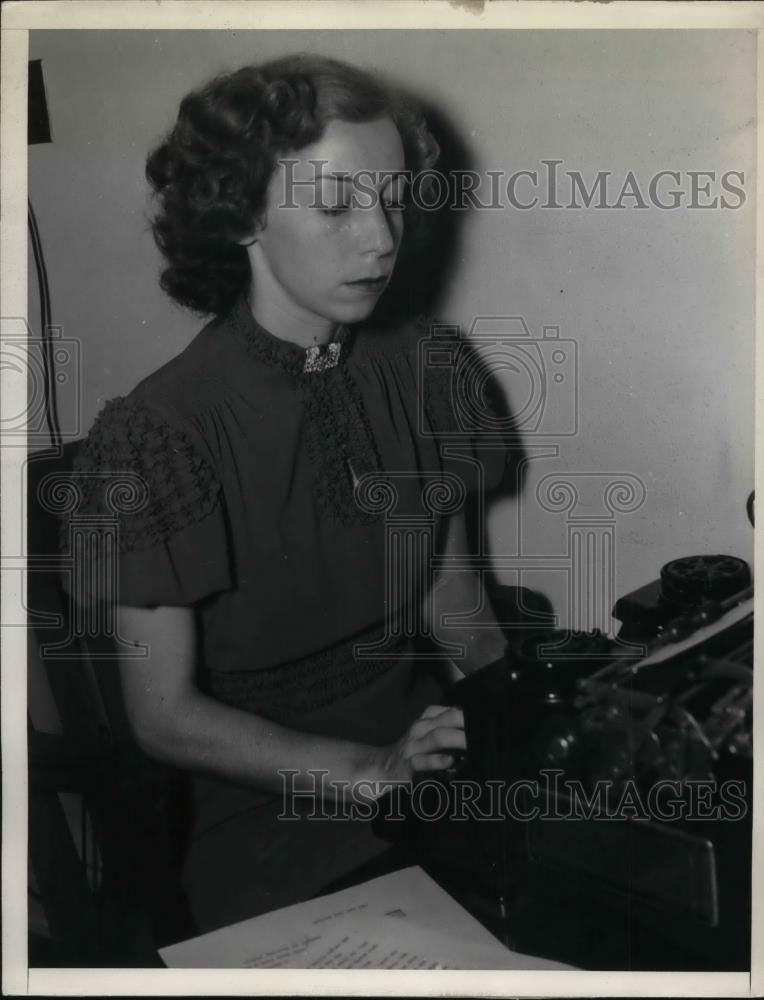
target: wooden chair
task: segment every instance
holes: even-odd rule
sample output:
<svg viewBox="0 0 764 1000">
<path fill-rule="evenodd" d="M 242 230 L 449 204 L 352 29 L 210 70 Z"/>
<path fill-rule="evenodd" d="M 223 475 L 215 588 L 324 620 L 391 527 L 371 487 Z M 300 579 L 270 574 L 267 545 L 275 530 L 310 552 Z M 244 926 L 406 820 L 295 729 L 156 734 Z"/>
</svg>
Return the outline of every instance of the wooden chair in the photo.
<svg viewBox="0 0 764 1000">
<path fill-rule="evenodd" d="M 29 643 L 29 860 L 48 927 L 48 941 L 30 940 L 30 963 L 43 952 L 45 964 L 68 966 L 158 966 L 157 947 L 195 933 L 179 884 L 184 816 L 181 777 L 147 759 L 135 744 L 124 712 L 113 645 L 108 636 L 73 642 L 74 659 L 60 659 L 48 649 L 68 635 L 70 606 L 57 571 L 50 569 L 28 573 Z M 37 488 L 44 474 L 67 471 L 69 451 L 60 456 L 46 454 L 31 456 L 28 479 L 28 553 L 34 557 L 58 552 L 58 521 L 37 502 Z M 76 801 L 79 818 L 64 807 Z"/>
</svg>

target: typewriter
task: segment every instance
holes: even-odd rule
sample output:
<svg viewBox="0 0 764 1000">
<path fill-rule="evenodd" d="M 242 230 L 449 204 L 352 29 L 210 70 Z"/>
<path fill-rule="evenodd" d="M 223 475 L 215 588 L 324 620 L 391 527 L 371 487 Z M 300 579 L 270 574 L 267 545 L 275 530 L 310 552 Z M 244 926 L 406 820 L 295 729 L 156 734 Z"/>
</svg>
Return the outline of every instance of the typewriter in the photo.
<svg viewBox="0 0 764 1000">
<path fill-rule="evenodd" d="M 753 593 L 749 566 L 730 556 L 703 555 L 675 560 L 662 567 L 659 579 L 619 599 L 612 614 L 621 623 L 616 636 L 532 627 L 512 631 L 504 658 L 458 682 L 452 699 L 464 709 L 468 751 L 464 760 L 439 783 L 426 779 L 413 789 L 405 824 L 383 823 L 383 832 L 406 845 L 409 855 L 423 863 L 455 873 L 495 897 L 507 921 L 515 900 L 533 899 L 550 913 L 566 909 L 572 916 L 597 913 L 607 934 L 621 920 L 627 953 L 638 936 L 650 942 L 639 956 L 624 953 L 625 967 L 743 970 L 750 967 L 753 626 Z M 586 948 L 579 955 L 549 953 L 586 966 Z M 612 958 L 602 957 L 603 967 L 618 967 Z"/>
</svg>

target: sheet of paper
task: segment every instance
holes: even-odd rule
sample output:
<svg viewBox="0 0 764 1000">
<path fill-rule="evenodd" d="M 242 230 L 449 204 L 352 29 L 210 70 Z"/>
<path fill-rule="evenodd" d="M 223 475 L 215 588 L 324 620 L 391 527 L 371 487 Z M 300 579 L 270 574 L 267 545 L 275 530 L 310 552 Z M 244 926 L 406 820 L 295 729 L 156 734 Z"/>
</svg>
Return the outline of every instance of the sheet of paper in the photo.
<svg viewBox="0 0 764 1000">
<path fill-rule="evenodd" d="M 378 968 L 441 969 L 447 967 L 436 958 L 416 953 L 424 950 L 419 946 L 415 949 L 408 943 L 403 943 L 399 940 L 400 934 L 385 934 L 380 922 L 391 919 L 383 917 L 372 927 L 348 927 L 346 922 L 335 923 L 319 934 L 303 937 L 289 945 L 252 956 L 245 964 L 249 968 Z"/>
<path fill-rule="evenodd" d="M 163 949 L 160 954 L 167 966 L 174 968 L 300 968 L 533 969 L 568 968 L 560 964 L 519 954 L 505 947 L 418 867 L 410 867 L 333 894 L 269 913 Z"/>
<path fill-rule="evenodd" d="M 489 935 L 483 943 L 465 941 L 446 932 L 432 930 L 397 917 L 384 916 L 372 923 L 367 919 L 351 928 L 344 924 L 334 924 L 321 935 L 310 939 L 302 950 L 279 956 L 280 965 L 267 967 L 349 969 L 453 969 L 563 969 L 568 967 L 556 962 L 514 952 Z M 265 967 L 258 962 L 248 967 Z"/>
</svg>

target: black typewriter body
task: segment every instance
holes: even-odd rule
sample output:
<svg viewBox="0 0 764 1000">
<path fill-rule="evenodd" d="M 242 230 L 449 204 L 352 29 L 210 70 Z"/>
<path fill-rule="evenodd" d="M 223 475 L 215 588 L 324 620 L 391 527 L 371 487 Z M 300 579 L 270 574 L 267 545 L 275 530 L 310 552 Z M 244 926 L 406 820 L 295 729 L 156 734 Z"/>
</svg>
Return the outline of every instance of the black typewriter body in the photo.
<svg viewBox="0 0 764 1000">
<path fill-rule="evenodd" d="M 613 611 L 621 626 L 616 636 L 532 627 L 513 628 L 504 658 L 462 680 L 454 689 L 453 701 L 464 709 L 468 750 L 465 760 L 447 776 L 448 812 L 442 816 L 443 792 L 431 780 L 414 787 L 405 824 L 382 823 L 382 828 L 421 862 L 446 869 L 495 898 L 509 940 L 523 951 L 545 946 L 549 955 L 586 967 L 745 970 L 750 968 L 753 624 L 751 577 L 746 562 L 727 556 L 701 556 L 666 564 L 659 580 L 619 600 Z M 562 911 L 595 936 L 621 926 L 624 943 L 618 959 L 605 949 L 589 963 L 585 944 L 576 955 L 542 939 Z M 523 940 L 530 912 L 539 939 Z M 534 901 L 525 911 L 517 901 Z"/>
</svg>

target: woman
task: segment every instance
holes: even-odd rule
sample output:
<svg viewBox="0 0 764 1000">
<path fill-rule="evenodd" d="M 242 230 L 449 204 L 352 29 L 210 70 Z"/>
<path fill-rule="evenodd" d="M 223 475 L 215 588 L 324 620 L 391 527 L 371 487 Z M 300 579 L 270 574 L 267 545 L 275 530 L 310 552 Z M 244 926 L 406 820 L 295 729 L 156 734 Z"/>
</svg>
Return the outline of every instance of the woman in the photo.
<svg viewBox="0 0 764 1000">
<path fill-rule="evenodd" d="M 101 412 L 78 458 L 78 470 L 138 474 L 149 488 L 145 506 L 121 519 L 118 628 L 122 637 L 149 646 L 149 656 L 120 668 L 126 708 L 139 743 L 148 755 L 193 774 L 194 825 L 185 870 L 185 886 L 200 932 L 309 896 L 382 849 L 366 822 L 279 821 L 286 785 L 297 793 L 316 787 L 309 771 L 325 771 L 323 810 L 336 816 L 353 801 L 360 781 L 380 795 L 386 783 L 446 767 L 465 743 L 461 712 L 441 704 L 453 662 L 414 659 L 411 632 L 398 626 L 418 615 L 427 633 L 444 610 L 469 611 L 476 606 L 462 573 L 444 574 L 428 589 L 426 564 L 414 568 L 402 593 L 390 584 L 395 568 L 379 491 L 405 515 L 449 554 L 465 550 L 461 513 L 437 514 L 421 505 L 428 483 L 445 480 L 438 436 L 455 429 L 447 371 L 421 372 L 417 349 L 427 327 L 379 328 L 367 322 L 392 275 L 403 235 L 407 178 L 433 165 L 438 149 L 420 114 L 409 102 L 354 67 L 319 57 L 297 55 L 220 77 L 183 100 L 175 127 L 148 159 L 147 176 L 158 200 L 153 232 L 168 264 L 160 283 L 172 300 L 211 319 L 182 354 Z M 448 634 L 466 644 L 462 670 L 481 666 L 503 654 L 504 637 L 485 608 L 474 635 Z M 93 477 L 90 510 L 103 510 L 104 496 Z M 298 796 L 293 807 L 306 814 L 323 805 Z M 502 464 L 487 469 L 488 487 Z"/>
</svg>

